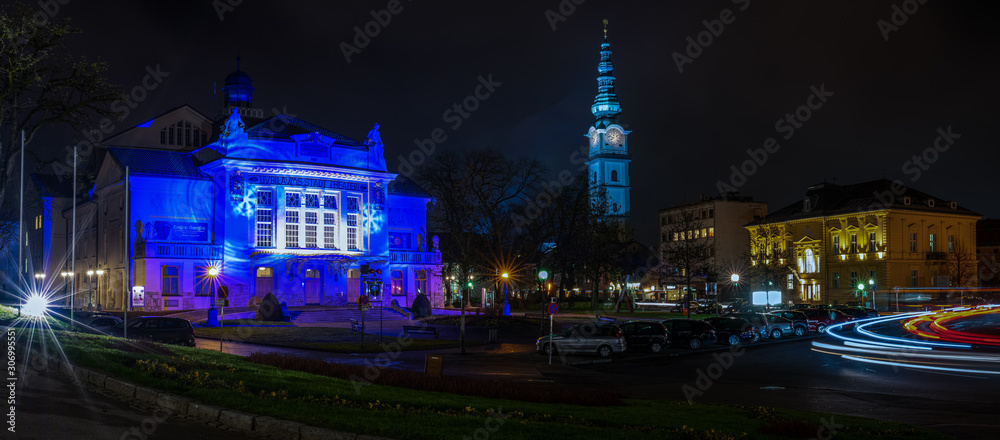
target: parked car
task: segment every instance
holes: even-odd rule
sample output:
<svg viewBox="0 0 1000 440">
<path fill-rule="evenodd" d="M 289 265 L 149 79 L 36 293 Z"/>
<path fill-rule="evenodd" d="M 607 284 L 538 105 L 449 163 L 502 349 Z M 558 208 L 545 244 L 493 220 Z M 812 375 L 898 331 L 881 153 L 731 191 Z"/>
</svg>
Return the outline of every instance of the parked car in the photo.
<svg viewBox="0 0 1000 440">
<path fill-rule="evenodd" d="M 824 333 L 829 326 L 840 323 L 852 321 L 853 318 L 835 309 L 829 309 L 812 308 L 808 309 L 798 309 L 807 315 L 808 319 L 809 331 Z"/>
<path fill-rule="evenodd" d="M 768 337 L 776 340 L 785 334 L 792 334 L 794 330 L 790 321 L 783 318 L 779 319 L 774 319 L 779 317 L 762 313 L 733 313 L 725 316 L 733 316 L 743 318 L 751 322 L 755 329 L 760 333 L 762 337 Z"/>
<path fill-rule="evenodd" d="M 157 342 L 180 344 L 195 347 L 194 331 L 193 328 L 188 320 L 180 318 L 162 317 L 141 317 L 128 320 L 128 337 L 138 339 L 148 339 Z"/>
<path fill-rule="evenodd" d="M 721 317 L 711 317 L 703 319 L 716 329 L 717 343 L 721 344 L 736 345 L 746 343 L 756 342 L 760 340 L 761 336 L 753 327 L 752 323 L 742 318 L 731 316 L 725 316 Z"/>
<path fill-rule="evenodd" d="M 809 330 L 808 317 L 804 312 L 793 310 L 776 310 L 769 313 L 780 316 L 791 321 L 793 326 L 793 334 L 797 336 L 804 336 Z"/>
<path fill-rule="evenodd" d="M 669 339 L 672 344 L 679 345 L 686 345 L 693 349 L 698 349 L 707 344 L 715 343 L 717 340 L 716 332 L 713 326 L 705 321 L 690 319 L 679 318 L 677 319 L 669 319 L 662 321 L 669 333 Z"/>
<path fill-rule="evenodd" d="M 880 315 L 877 310 L 868 307 L 858 306 L 840 306 L 834 308 L 843 312 L 858 319 L 872 318 L 879 317 Z"/>
<path fill-rule="evenodd" d="M 866 309 L 861 307 L 851 307 L 841 306 L 833 309 L 841 312 L 850 316 L 856 320 L 866 319 L 872 317 Z"/>
<path fill-rule="evenodd" d="M 81 320 L 82 325 L 81 328 L 83 332 L 98 334 L 115 334 L 120 331 L 120 330 L 123 325 L 123 320 L 115 316 L 101 314 L 103 315 L 97 315 Z"/>
<path fill-rule="evenodd" d="M 669 332 L 663 323 L 655 321 L 631 321 L 620 325 L 621 331 L 625 338 L 626 343 L 628 347 L 645 347 L 654 353 L 658 353 L 670 345 Z"/>
<path fill-rule="evenodd" d="M 588 323 L 576 325 L 562 332 L 538 338 L 536 342 L 536 350 L 545 354 L 557 352 L 566 353 L 595 353 L 604 358 L 608 358 L 614 353 L 619 353 L 625 351 L 627 343 L 619 326 L 612 324 L 597 324 Z"/>
</svg>

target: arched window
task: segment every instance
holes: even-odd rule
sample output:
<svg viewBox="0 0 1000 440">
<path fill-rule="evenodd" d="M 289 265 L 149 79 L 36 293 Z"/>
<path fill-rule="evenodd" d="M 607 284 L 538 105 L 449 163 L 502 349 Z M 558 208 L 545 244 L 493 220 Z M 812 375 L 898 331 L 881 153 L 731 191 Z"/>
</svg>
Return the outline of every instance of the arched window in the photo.
<svg viewBox="0 0 1000 440">
<path fill-rule="evenodd" d="M 611 181 L 616 182 L 618 181 L 618 174 L 617 170 L 612 170 L 611 173 Z"/>
<path fill-rule="evenodd" d="M 805 254 L 805 273 L 816 273 L 816 267 L 813 253 L 812 249 L 806 249 Z"/>
</svg>

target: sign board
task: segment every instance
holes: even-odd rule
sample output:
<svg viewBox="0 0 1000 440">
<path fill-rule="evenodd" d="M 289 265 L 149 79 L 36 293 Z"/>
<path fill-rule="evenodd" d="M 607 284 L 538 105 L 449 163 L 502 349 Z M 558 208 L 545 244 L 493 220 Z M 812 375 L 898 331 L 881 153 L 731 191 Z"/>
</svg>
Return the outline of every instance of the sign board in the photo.
<svg viewBox="0 0 1000 440">
<path fill-rule="evenodd" d="M 144 300 L 144 286 L 132 286 L 132 307 L 145 307 Z"/>
<path fill-rule="evenodd" d="M 222 286 L 220 285 L 217 291 L 217 295 L 218 299 L 226 299 L 228 296 L 229 290 L 227 286 Z"/>
<path fill-rule="evenodd" d="M 780 305 L 782 302 L 782 295 L 780 291 L 754 291 L 752 294 L 752 305 Z"/>
<path fill-rule="evenodd" d="M 216 306 L 219 307 L 225 307 L 229 306 L 229 303 L 228 299 L 218 299 L 216 303 Z"/>
<path fill-rule="evenodd" d="M 547 311 L 549 315 L 554 315 L 558 313 L 558 304 L 554 303 L 550 303 L 547 307 Z"/>
</svg>

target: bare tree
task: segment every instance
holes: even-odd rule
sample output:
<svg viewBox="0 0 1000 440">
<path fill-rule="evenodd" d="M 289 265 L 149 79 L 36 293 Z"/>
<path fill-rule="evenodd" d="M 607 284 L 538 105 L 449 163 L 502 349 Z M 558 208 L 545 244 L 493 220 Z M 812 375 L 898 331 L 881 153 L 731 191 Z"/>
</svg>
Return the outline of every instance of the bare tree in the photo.
<svg viewBox="0 0 1000 440">
<path fill-rule="evenodd" d="M 977 265 L 978 261 L 975 254 L 975 250 L 970 247 L 961 241 L 956 241 L 951 253 L 949 252 L 945 261 L 941 267 L 945 275 L 949 276 L 951 285 L 955 287 L 973 287 L 977 286 L 978 269 Z"/>
<path fill-rule="evenodd" d="M 691 287 L 696 281 L 707 282 L 709 277 L 714 277 L 715 272 L 714 253 L 714 237 L 708 236 L 702 231 L 707 229 L 702 221 L 696 217 L 695 212 L 691 210 L 672 215 L 667 225 L 662 229 L 667 238 L 661 249 L 663 254 L 662 271 L 668 280 L 685 286 L 684 294 L 681 299 L 687 304 Z M 690 316 L 690 307 L 685 307 L 688 316 Z"/>
<path fill-rule="evenodd" d="M 747 285 L 752 292 L 756 285 L 769 291 L 771 290 L 784 291 L 783 282 L 789 274 L 794 274 L 796 269 L 793 251 L 788 244 L 784 229 L 775 224 L 764 224 L 751 229 L 750 255 L 751 261 L 747 269 L 749 281 Z"/>
</svg>

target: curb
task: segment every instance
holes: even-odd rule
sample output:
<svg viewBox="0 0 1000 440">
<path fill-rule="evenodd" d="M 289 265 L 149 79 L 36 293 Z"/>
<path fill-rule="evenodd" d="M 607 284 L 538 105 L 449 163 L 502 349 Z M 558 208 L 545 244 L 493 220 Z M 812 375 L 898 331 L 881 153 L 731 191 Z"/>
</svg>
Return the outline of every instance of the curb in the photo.
<svg viewBox="0 0 1000 440">
<path fill-rule="evenodd" d="M 54 372 L 68 377 L 70 381 L 78 385 L 88 384 L 108 391 L 127 400 L 137 400 L 157 407 L 166 414 L 188 416 L 209 425 L 220 425 L 230 429 L 273 439 L 288 440 L 395 440 L 388 438 L 352 433 L 311 426 L 296 422 L 208 405 L 188 398 L 137 385 L 85 368 L 74 366 L 59 358 L 43 356 L 37 353 L 30 353 L 31 367 L 41 371 Z"/>
</svg>

